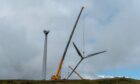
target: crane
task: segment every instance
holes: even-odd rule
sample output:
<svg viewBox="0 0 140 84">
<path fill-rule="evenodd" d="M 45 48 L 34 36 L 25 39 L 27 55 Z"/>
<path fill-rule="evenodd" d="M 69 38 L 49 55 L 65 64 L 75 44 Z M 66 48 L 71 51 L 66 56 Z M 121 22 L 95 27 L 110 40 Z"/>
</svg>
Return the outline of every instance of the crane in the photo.
<svg viewBox="0 0 140 84">
<path fill-rule="evenodd" d="M 84 8 L 85 7 L 82 7 L 80 12 L 78 16 L 72 31 L 69 38 L 68 42 L 64 51 L 63 55 L 59 64 L 59 66 L 57 70 L 57 73 L 56 74 L 51 76 L 51 80 L 60 80 L 61 78 L 61 72 L 63 63 L 68 49 L 70 43 L 72 38 L 77 25 L 81 15 Z"/>
</svg>

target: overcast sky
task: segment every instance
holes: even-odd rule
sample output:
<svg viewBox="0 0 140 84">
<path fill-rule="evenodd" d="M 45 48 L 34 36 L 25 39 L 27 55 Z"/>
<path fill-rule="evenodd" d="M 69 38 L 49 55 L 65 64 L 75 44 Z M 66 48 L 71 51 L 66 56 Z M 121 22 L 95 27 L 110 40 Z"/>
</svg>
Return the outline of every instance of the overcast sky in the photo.
<svg viewBox="0 0 140 84">
<path fill-rule="evenodd" d="M 56 73 L 57 69 L 69 36 L 73 26 L 82 6 L 86 7 L 85 8 L 82 14 L 73 38 L 72 41 L 74 41 L 82 53 L 83 49 L 84 50 L 86 55 L 100 51 L 107 50 L 108 52 L 96 56 L 86 60 L 81 63 L 77 70 L 83 77 L 88 78 L 95 78 L 95 74 L 103 75 L 120 76 L 124 76 L 136 78 L 140 79 L 139 65 L 140 61 L 140 22 L 140 0 L 25 0 L 0 0 L 0 62 L 0 79 L 42 79 L 42 63 L 43 57 L 44 37 L 43 30 L 50 30 L 48 38 L 48 57 L 47 61 L 48 65 L 47 74 L 47 79 L 50 79 L 50 76 Z M 69 72 L 71 71 L 68 67 L 70 64 L 73 68 L 80 59 L 73 46 L 71 42 L 63 67 L 62 72 L 62 78 L 67 77 Z M 83 47 L 83 28 L 85 31 L 85 50 Z M 79 78 L 74 75 L 73 76 L 75 78 Z"/>
</svg>

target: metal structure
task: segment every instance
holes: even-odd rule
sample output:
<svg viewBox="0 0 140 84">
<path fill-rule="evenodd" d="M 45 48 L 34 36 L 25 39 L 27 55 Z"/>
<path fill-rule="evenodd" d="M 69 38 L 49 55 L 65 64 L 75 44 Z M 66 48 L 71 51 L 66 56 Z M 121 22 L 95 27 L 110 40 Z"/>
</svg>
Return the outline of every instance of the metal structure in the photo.
<svg viewBox="0 0 140 84">
<path fill-rule="evenodd" d="M 85 57 L 83 56 L 73 41 L 73 44 L 78 54 L 81 58 L 81 59 L 77 64 L 73 70 L 68 76 L 67 79 L 69 79 L 69 78 L 79 65 L 84 59 L 97 55 L 103 53 L 107 51 L 96 52 L 98 53 L 96 53 L 90 54 Z"/>
<path fill-rule="evenodd" d="M 42 76 L 43 74 L 43 80 L 46 80 L 46 75 L 47 71 L 46 73 L 47 67 L 47 38 L 49 31 L 44 30 L 43 33 L 44 31 L 45 36 L 44 49 L 43 64 L 43 71 Z"/>
<path fill-rule="evenodd" d="M 72 38 L 77 25 L 81 15 L 84 8 L 85 7 L 82 7 L 77 19 L 74 26 L 70 36 L 67 44 L 65 49 L 61 60 L 59 64 L 59 67 L 58 67 L 56 75 L 52 75 L 51 78 L 51 80 L 60 80 L 61 78 L 61 72 L 63 63 L 68 49 L 70 43 Z"/>
<path fill-rule="evenodd" d="M 83 80 L 84 79 L 81 75 L 70 66 L 68 67 L 73 71 L 74 70 L 74 72 L 79 78 Z"/>
</svg>

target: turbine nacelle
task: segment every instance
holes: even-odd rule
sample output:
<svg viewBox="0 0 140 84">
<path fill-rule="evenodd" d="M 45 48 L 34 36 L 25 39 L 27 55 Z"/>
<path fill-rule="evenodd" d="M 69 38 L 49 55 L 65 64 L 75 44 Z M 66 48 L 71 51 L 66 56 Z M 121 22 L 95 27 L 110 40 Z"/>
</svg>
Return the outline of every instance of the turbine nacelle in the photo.
<svg viewBox="0 0 140 84">
<path fill-rule="evenodd" d="M 46 36 L 50 31 L 45 30 L 43 31 Z"/>
</svg>

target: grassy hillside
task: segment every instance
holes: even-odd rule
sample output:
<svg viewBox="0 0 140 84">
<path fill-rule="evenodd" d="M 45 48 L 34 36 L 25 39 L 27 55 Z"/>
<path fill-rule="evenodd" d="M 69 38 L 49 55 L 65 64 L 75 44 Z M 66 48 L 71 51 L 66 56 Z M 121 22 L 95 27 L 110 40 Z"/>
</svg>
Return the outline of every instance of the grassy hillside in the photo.
<svg viewBox="0 0 140 84">
<path fill-rule="evenodd" d="M 140 84 L 140 81 L 138 80 L 131 79 L 121 78 L 115 78 L 111 79 L 105 79 L 91 80 L 68 80 L 54 81 L 44 81 L 30 80 L 0 80 L 0 84 Z"/>
</svg>

